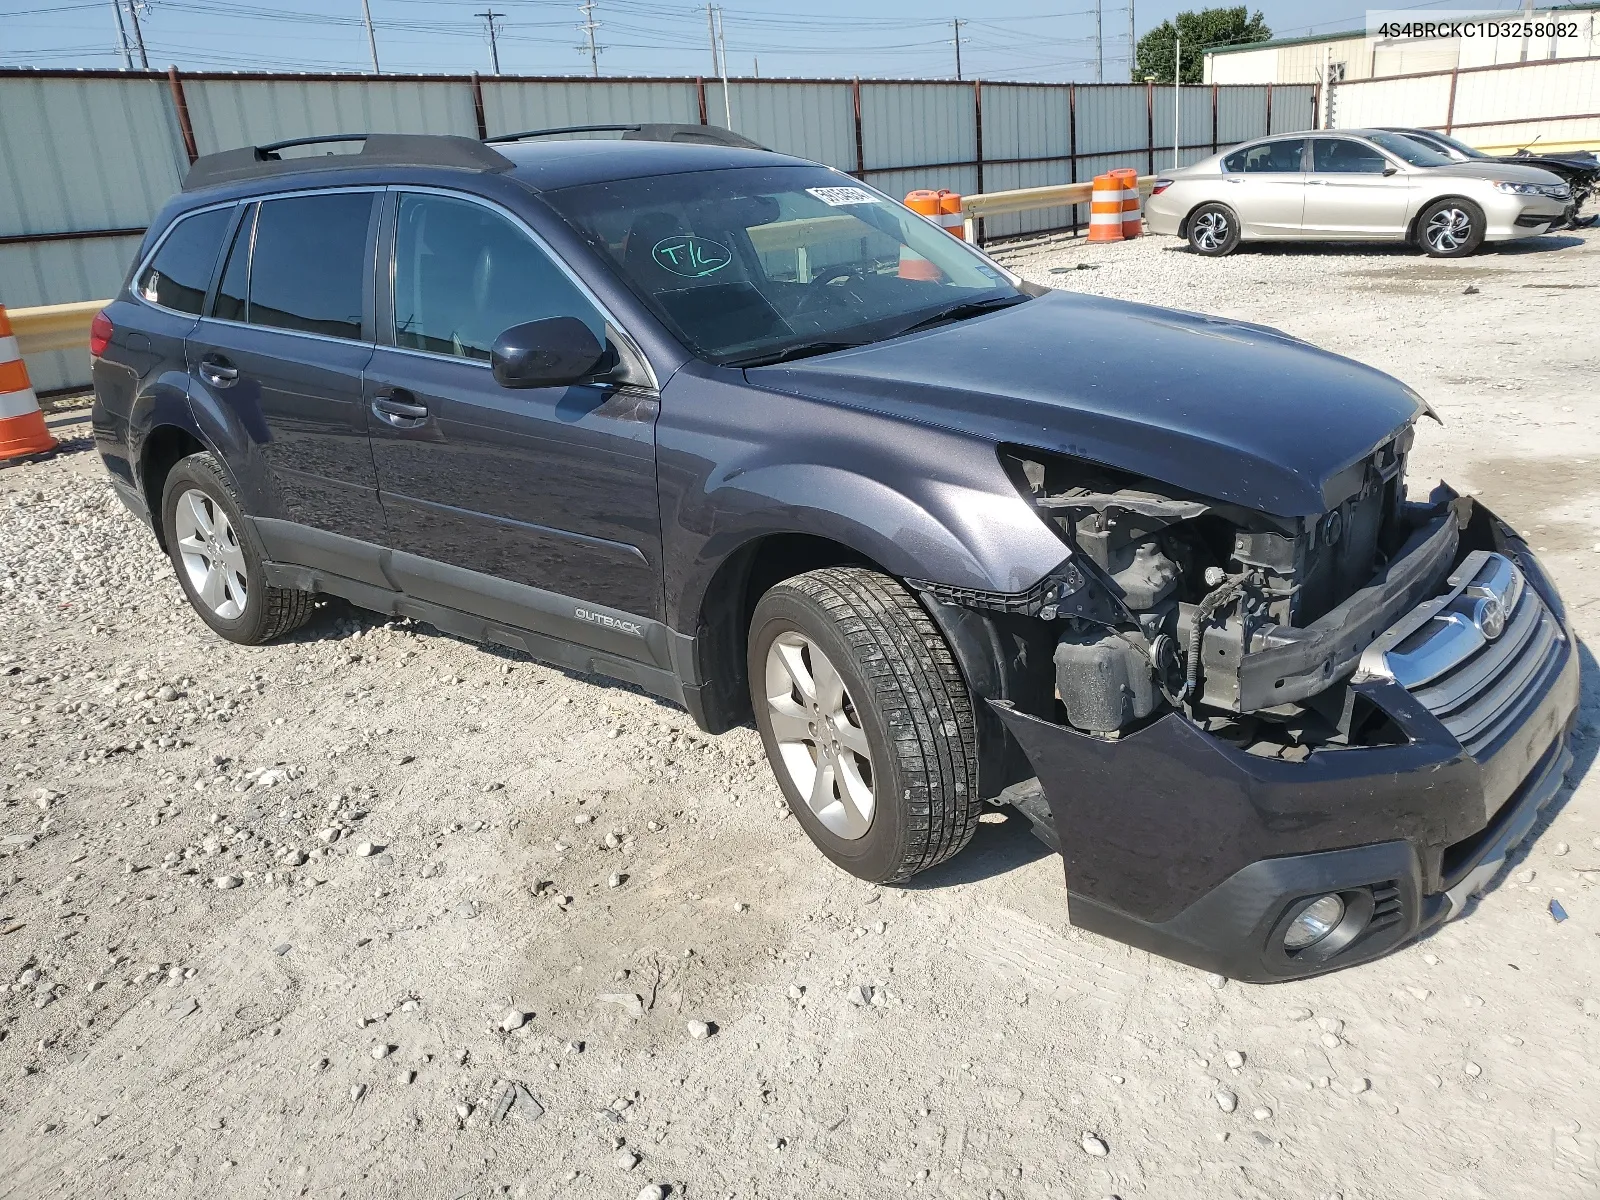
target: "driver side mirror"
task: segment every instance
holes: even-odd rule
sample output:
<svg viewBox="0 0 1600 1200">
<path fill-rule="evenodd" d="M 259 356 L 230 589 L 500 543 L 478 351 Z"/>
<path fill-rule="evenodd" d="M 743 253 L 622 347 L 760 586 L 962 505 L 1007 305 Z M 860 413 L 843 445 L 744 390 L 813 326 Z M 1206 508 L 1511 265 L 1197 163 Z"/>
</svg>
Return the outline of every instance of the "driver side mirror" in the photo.
<svg viewBox="0 0 1600 1200">
<path fill-rule="evenodd" d="M 565 386 L 591 378 L 606 363 L 607 351 L 584 322 L 572 316 L 557 316 L 514 326 L 504 331 L 495 341 L 491 350 L 491 364 L 494 378 L 502 387 L 520 389 Z"/>
<path fill-rule="evenodd" d="M 1386 177 L 1392 176 L 1398 173 L 1398 168 L 1392 165 L 1386 165 L 1381 174 Z"/>
</svg>

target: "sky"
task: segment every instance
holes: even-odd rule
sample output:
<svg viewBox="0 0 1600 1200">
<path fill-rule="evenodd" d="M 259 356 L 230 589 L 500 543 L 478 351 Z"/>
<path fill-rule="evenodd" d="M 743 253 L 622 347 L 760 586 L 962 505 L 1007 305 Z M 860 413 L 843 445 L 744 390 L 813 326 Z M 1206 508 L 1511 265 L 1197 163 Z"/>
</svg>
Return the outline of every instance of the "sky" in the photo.
<svg viewBox="0 0 1600 1200">
<path fill-rule="evenodd" d="M 1067 9 L 1026 0 L 730 0 L 721 9 L 729 75 L 922 78 L 956 76 L 954 20 L 959 19 L 963 78 L 1094 82 L 1097 74 L 1094 0 L 1067 0 Z M 371 71 L 371 58 L 360 0 L 141 0 L 138 14 L 151 67 L 202 70 Z M 380 68 L 386 72 L 491 73 L 485 10 L 496 11 L 500 68 L 506 74 L 565 75 L 591 72 L 584 14 L 576 0 L 370 0 Z M 600 75 L 710 75 L 712 64 L 706 7 L 687 0 L 591 0 Z M 0 66 L 115 68 L 122 65 L 113 0 L 0 0 Z M 1265 0 L 1259 6 L 1274 36 L 1296 36 L 1362 26 L 1366 11 L 1353 0 Z M 1129 79 L 1129 0 L 1102 0 L 1101 39 L 1105 81 Z M 1180 11 L 1205 6 L 1168 0 L 1133 0 L 1139 35 Z M 1394 7 L 1460 9 L 1464 0 L 1427 1 Z M 1482 8 L 1516 7 L 1510 0 L 1488 0 Z"/>
</svg>

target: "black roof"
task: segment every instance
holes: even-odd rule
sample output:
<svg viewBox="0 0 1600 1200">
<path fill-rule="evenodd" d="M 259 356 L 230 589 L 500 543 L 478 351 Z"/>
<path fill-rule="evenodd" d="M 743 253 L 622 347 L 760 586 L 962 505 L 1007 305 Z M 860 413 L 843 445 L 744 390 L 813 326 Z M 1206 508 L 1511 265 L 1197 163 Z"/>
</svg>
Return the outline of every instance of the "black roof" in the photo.
<svg viewBox="0 0 1600 1200">
<path fill-rule="evenodd" d="M 426 167 L 507 174 L 537 191 L 622 179 L 748 166 L 807 165 L 806 161 L 758 148 L 734 144 L 676 140 L 614 139 L 542 140 L 488 144 L 469 138 L 448 135 L 336 134 L 230 150 L 200 157 L 191 167 L 182 187 L 187 192 L 227 184 L 313 172 L 364 171 L 387 166 Z M 291 147 L 361 143 L 358 153 L 328 153 L 283 157 L 281 152 Z"/>
</svg>

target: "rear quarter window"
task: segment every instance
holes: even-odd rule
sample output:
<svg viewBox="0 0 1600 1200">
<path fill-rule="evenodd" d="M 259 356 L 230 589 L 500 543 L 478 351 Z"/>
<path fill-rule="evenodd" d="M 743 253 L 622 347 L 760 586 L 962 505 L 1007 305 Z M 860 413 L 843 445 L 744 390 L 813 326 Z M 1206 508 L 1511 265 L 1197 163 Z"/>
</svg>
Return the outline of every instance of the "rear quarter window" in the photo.
<svg viewBox="0 0 1600 1200">
<path fill-rule="evenodd" d="M 137 291 L 147 301 L 183 313 L 199 315 L 232 213 L 230 206 L 192 214 L 179 218 L 138 280 Z"/>
</svg>

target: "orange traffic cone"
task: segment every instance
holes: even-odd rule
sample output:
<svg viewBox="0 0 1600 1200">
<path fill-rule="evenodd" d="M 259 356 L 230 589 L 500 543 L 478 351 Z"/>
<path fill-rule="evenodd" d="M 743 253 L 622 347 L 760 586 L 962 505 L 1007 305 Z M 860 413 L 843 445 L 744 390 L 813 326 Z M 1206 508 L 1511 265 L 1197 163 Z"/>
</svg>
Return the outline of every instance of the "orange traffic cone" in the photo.
<svg viewBox="0 0 1600 1200">
<path fill-rule="evenodd" d="M 1137 171 L 1131 168 L 1116 168 L 1109 173 L 1113 178 L 1120 181 L 1122 189 L 1122 231 L 1124 239 L 1132 239 L 1142 235 L 1142 203 L 1138 183 Z"/>
<path fill-rule="evenodd" d="M 0 462 L 52 451 L 58 444 L 47 428 L 4 307 L 0 304 Z"/>
<path fill-rule="evenodd" d="M 1088 235 L 1089 242 L 1110 242 L 1123 240 L 1122 180 L 1115 178 L 1110 174 L 1101 174 L 1094 178 L 1091 201 L 1091 211 Z"/>
</svg>

